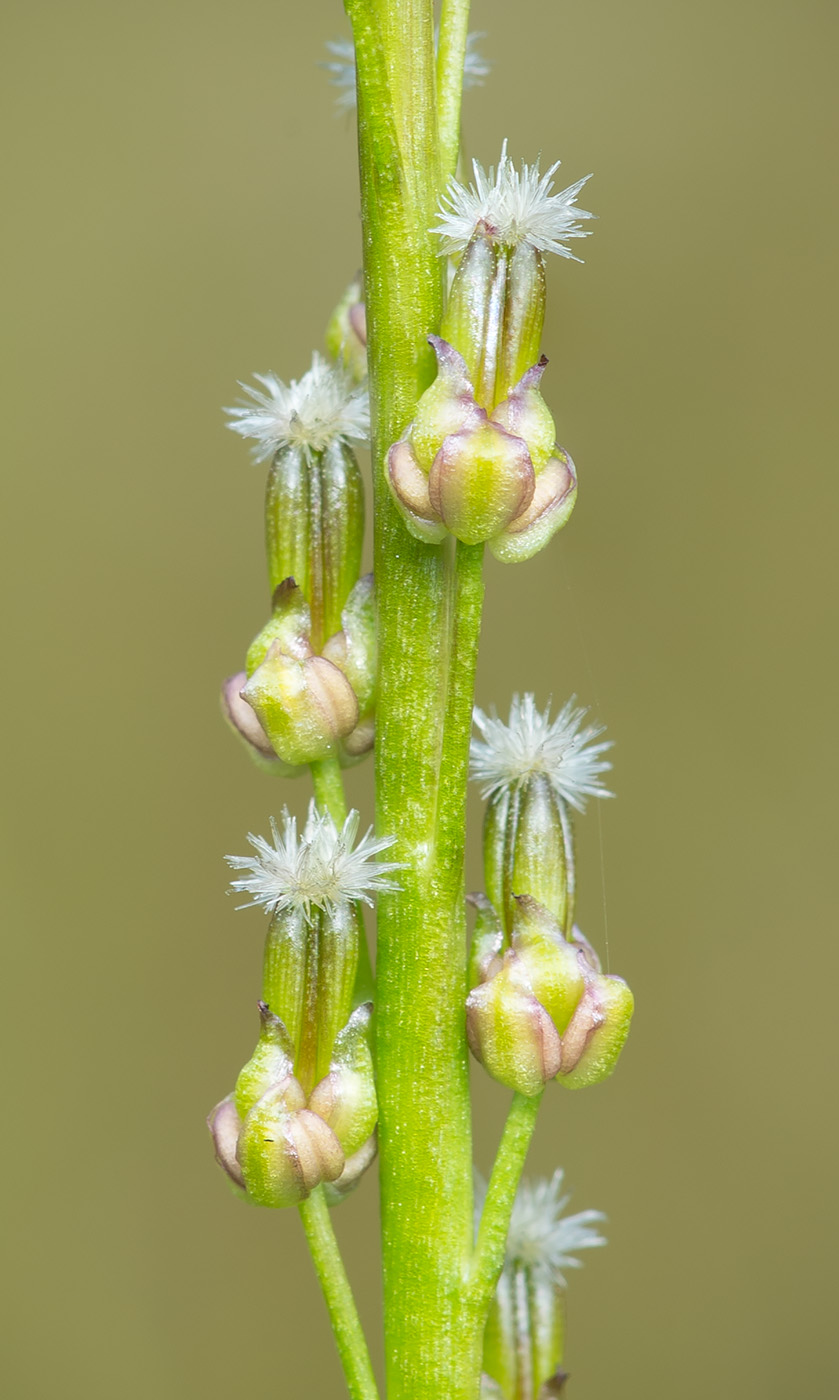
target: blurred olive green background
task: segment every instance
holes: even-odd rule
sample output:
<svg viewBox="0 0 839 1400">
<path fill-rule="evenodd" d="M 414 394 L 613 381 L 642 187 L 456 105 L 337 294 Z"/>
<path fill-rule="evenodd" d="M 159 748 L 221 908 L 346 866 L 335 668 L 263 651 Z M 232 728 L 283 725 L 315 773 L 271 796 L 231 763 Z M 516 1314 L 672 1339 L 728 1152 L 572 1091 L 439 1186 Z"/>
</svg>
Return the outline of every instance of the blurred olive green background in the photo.
<svg viewBox="0 0 839 1400">
<path fill-rule="evenodd" d="M 263 921 L 233 910 L 222 859 L 286 801 L 302 811 L 307 785 L 274 784 L 251 767 L 218 720 L 216 693 L 266 614 L 260 514 L 264 475 L 222 423 L 221 408 L 255 369 L 298 376 L 360 254 L 353 120 L 336 115 L 321 61 L 325 39 L 348 33 L 339 4 L 150 0 L 147 4 L 5 2 L 2 71 L 5 218 L 3 547 L 6 680 L 5 889 L 7 1268 L 2 1389 L 15 1400 L 339 1396 L 341 1378 L 296 1217 L 241 1208 L 214 1167 L 203 1116 L 229 1089 L 252 1044 Z M 571 1278 L 569 1362 L 578 1399 L 835 1396 L 835 1179 L 835 522 L 839 502 L 828 395 L 835 379 L 835 5 L 815 1 L 490 3 L 473 8 L 494 76 L 465 103 L 465 149 L 490 163 L 507 134 L 516 157 L 562 157 L 567 182 L 594 169 L 585 203 L 600 215 L 580 265 L 552 260 L 546 392 L 581 474 L 580 502 L 569 528 L 533 564 L 505 569 L 491 561 L 478 701 L 506 708 L 513 688 L 590 703 L 615 740 L 615 800 L 581 821 L 583 927 L 637 991 L 637 1024 L 616 1078 L 587 1094 L 548 1093 L 530 1169 L 565 1167 L 574 1207 L 606 1210 L 610 1243 Z M 378 1336 L 375 1181 L 371 1176 L 336 1218 L 367 1322 Z M 475 1072 L 477 1160 L 488 1168 L 507 1096 Z M 371 765 L 350 775 L 351 797 L 371 815 Z M 469 883 L 478 883 L 479 803 L 474 802 Z"/>
</svg>

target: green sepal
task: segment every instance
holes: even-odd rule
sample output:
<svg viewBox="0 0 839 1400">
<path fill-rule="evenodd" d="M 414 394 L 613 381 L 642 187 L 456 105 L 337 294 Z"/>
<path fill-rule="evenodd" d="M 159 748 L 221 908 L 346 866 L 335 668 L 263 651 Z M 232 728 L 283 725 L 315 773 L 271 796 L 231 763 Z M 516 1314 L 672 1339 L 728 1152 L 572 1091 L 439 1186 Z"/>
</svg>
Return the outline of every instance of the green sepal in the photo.
<svg viewBox="0 0 839 1400">
<path fill-rule="evenodd" d="M 373 1062 L 369 1042 L 372 1008 L 369 1002 L 356 1009 L 336 1039 L 329 1073 L 316 1085 L 309 1099 L 309 1107 L 325 1121 L 335 1134 L 348 1160 L 358 1152 L 374 1132 L 378 1117 L 378 1111 Z"/>
<path fill-rule="evenodd" d="M 593 1029 L 587 1039 L 584 1049 L 572 1068 L 566 1072 L 561 1069 L 557 1076 L 558 1082 L 571 1089 L 583 1088 L 601 1081 L 612 1074 L 628 1035 L 634 1008 L 634 997 L 627 983 L 619 977 L 593 974 L 589 982 L 589 990 L 593 996 L 597 1014 L 603 1019 Z"/>
<path fill-rule="evenodd" d="M 489 979 L 501 967 L 501 959 L 505 946 L 504 931 L 499 917 L 491 902 L 482 894 L 475 893 L 467 896 L 467 902 L 476 909 L 476 918 L 470 948 L 467 978 L 470 989 Z"/>
<path fill-rule="evenodd" d="M 516 897 L 511 944 L 520 961 L 534 995 L 547 1012 L 560 1036 L 566 1029 L 586 989 L 586 982 L 578 953 L 564 938 L 558 925 L 545 908 L 528 894 Z"/>
<path fill-rule="evenodd" d="M 251 1109 L 245 1118 L 239 1138 L 237 1153 L 249 1198 L 256 1204 L 276 1208 L 299 1204 L 320 1182 L 335 1180 L 344 1169 L 344 1156 L 334 1134 L 318 1115 L 308 1110 L 303 1089 L 293 1077 L 268 1090 Z"/>
<path fill-rule="evenodd" d="M 272 1012 L 263 1000 L 258 1003 L 261 1022 L 259 1038 L 253 1055 L 239 1073 L 234 1092 L 234 1104 L 239 1117 L 243 1120 L 255 1103 L 273 1085 L 286 1079 L 292 1073 L 294 1053 L 292 1043 L 287 1030 L 280 1018 Z"/>
<path fill-rule="evenodd" d="M 287 1032 L 292 1048 L 292 1057 L 295 1061 L 301 1034 L 305 995 L 307 959 L 307 928 L 302 911 L 294 907 L 276 912 L 271 919 L 266 938 L 263 963 L 262 1000 L 281 1021 Z"/>
<path fill-rule="evenodd" d="M 278 642 L 283 653 L 302 661 L 312 654 L 310 639 L 311 623 L 310 610 L 301 588 L 294 577 L 286 577 L 274 590 L 272 601 L 272 617 L 257 635 L 249 647 L 246 658 L 246 675 L 249 680 L 264 662 L 273 644 Z"/>
</svg>

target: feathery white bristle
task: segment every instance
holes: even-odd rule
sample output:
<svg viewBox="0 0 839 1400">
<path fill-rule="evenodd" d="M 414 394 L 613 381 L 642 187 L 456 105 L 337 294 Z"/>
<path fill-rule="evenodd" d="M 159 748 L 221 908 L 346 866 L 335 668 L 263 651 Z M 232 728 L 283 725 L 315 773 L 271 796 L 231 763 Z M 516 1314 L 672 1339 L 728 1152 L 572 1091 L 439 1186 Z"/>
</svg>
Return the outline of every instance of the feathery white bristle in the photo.
<svg viewBox="0 0 839 1400">
<path fill-rule="evenodd" d="M 494 710 L 489 716 L 476 707 L 472 718 L 483 739 L 473 739 L 470 750 L 471 777 L 482 784 L 482 797 L 489 798 L 506 788 L 514 787 L 533 774 L 544 774 L 562 799 L 581 813 L 588 797 L 609 797 L 613 795 L 600 780 L 600 775 L 613 767 L 602 755 L 612 746 L 612 741 L 595 742 L 604 731 L 604 726 L 584 724 L 588 709 L 576 706 L 576 697 L 572 696 L 551 722 L 549 706 L 542 712 L 537 711 L 533 694 L 513 697 L 508 723 L 501 721 Z"/>
<path fill-rule="evenodd" d="M 372 905 L 371 895 L 379 891 L 393 891 L 399 886 L 387 876 L 401 868 L 400 863 L 376 861 L 372 857 L 393 845 L 395 838 L 373 838 L 371 828 L 353 850 L 359 822 L 359 813 L 352 810 L 339 831 L 329 815 L 318 811 L 312 801 L 302 835 L 298 837 L 296 819 L 283 809 L 281 829 L 271 817 L 272 844 L 263 837 L 249 834 L 248 841 L 256 852 L 255 856 L 227 856 L 226 860 L 233 869 L 250 873 L 231 882 L 231 889 L 252 896 L 241 908 L 259 905 L 271 914 L 295 909 L 310 920 L 313 908 L 330 912 L 341 905 L 358 899 Z"/>
<path fill-rule="evenodd" d="M 369 404 L 366 386 L 356 386 L 342 369 L 332 366 L 315 351 L 310 370 L 299 379 L 285 383 L 272 374 L 254 376 L 263 389 L 244 384 L 239 385 L 251 401 L 224 410 L 232 420 L 227 426 L 243 437 L 254 440 L 252 455 L 257 463 L 269 459 L 282 447 L 298 445 L 320 452 L 337 440 L 365 442 L 369 436 Z"/>
<path fill-rule="evenodd" d="M 491 166 L 487 172 L 477 161 L 473 161 L 473 182 L 467 186 L 452 179 L 444 198 L 444 207 L 439 211 L 440 223 L 432 229 L 443 241 L 442 252 L 448 255 L 463 251 L 481 223 L 493 242 L 507 246 L 526 244 L 543 253 L 551 252 L 579 261 L 562 240 L 589 236 L 590 230 L 582 229 L 578 221 L 596 217 L 590 212 L 577 207 L 574 202 L 591 175 L 587 175 L 560 192 L 552 195 L 553 177 L 561 162 L 557 161 L 544 175 L 539 175 L 539 162 L 516 169 L 508 154 L 505 140 L 497 169 Z"/>
<path fill-rule="evenodd" d="M 505 1254 L 506 1267 L 523 1267 L 550 1275 L 554 1283 L 564 1285 L 563 1269 L 582 1267 L 580 1261 L 574 1257 L 576 1251 L 606 1245 L 606 1238 L 594 1227 L 606 1220 L 603 1212 L 587 1210 L 568 1216 L 562 1214 L 571 1197 L 561 1194 L 563 1171 L 559 1168 L 550 1180 L 523 1181 L 518 1190 L 512 1212 Z"/>
</svg>

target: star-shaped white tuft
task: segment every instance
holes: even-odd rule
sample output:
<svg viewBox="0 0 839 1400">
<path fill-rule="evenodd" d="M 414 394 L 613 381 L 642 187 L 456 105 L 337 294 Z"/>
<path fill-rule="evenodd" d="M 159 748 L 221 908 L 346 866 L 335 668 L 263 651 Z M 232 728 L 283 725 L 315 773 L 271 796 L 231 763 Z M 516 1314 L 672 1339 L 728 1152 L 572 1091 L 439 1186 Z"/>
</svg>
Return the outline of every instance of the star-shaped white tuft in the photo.
<svg viewBox="0 0 839 1400">
<path fill-rule="evenodd" d="M 298 445 L 320 452 L 336 440 L 365 442 L 369 435 L 369 404 L 366 386 L 355 386 L 343 370 L 332 366 L 316 352 L 313 356 L 311 369 L 299 379 L 286 384 L 271 374 L 254 376 L 263 389 L 244 384 L 240 385 L 250 401 L 224 410 L 232 420 L 227 426 L 243 437 L 253 439 L 252 455 L 257 463 L 269 459 L 282 447 Z"/>
<path fill-rule="evenodd" d="M 550 1180 L 542 1179 L 532 1182 L 523 1181 L 515 1197 L 505 1253 L 505 1269 L 526 1268 L 549 1276 L 554 1284 L 565 1286 L 564 1269 L 581 1267 L 580 1261 L 574 1257 L 576 1251 L 605 1245 L 607 1241 L 594 1226 L 606 1221 L 603 1212 L 587 1210 L 568 1216 L 562 1214 L 571 1197 L 561 1194 L 563 1171 L 559 1168 Z"/>
<path fill-rule="evenodd" d="M 561 162 L 557 161 L 544 175 L 539 175 L 539 162 L 516 169 L 508 154 L 505 140 L 497 169 L 491 166 L 487 172 L 477 161 L 473 161 L 473 183 L 467 186 L 451 180 L 440 212 L 440 222 L 432 231 L 442 236 L 444 254 L 456 254 L 465 248 L 480 223 L 493 242 L 506 246 L 525 244 L 543 253 L 552 252 L 581 262 L 565 245 L 564 240 L 589 236 L 590 230 L 582 229 L 578 221 L 596 217 L 573 203 L 591 175 L 586 176 L 556 194 L 552 194 L 553 177 Z"/>
<path fill-rule="evenodd" d="M 352 810 L 339 831 L 329 815 L 318 811 L 312 801 L 303 834 L 298 838 L 296 819 L 283 809 L 281 830 L 271 817 L 272 844 L 263 837 L 249 834 L 248 841 L 256 852 L 255 856 L 227 856 L 226 860 L 233 869 L 250 872 L 231 882 L 231 889 L 251 896 L 247 903 L 239 907 L 263 906 L 270 915 L 288 910 L 298 911 L 307 919 L 312 919 L 312 909 L 333 912 L 339 905 L 358 900 L 372 904 L 372 893 L 400 888 L 387 876 L 401 868 L 400 863 L 377 861 L 371 858 L 393 845 L 395 838 L 373 838 L 371 828 L 353 850 L 359 823 L 359 814 Z"/>
<path fill-rule="evenodd" d="M 582 813 L 588 797 L 609 797 L 613 795 L 600 780 L 600 775 L 613 767 L 602 755 L 612 746 L 612 741 L 593 742 L 604 732 L 604 726 L 584 724 L 588 709 L 576 706 L 575 695 L 567 701 L 554 720 L 550 721 L 550 705 L 542 712 L 537 711 L 533 694 L 513 697 L 508 724 L 499 719 L 494 710 L 489 716 L 476 707 L 473 721 L 483 737 L 471 743 L 471 777 L 482 784 L 482 797 L 489 798 L 507 788 L 515 787 L 533 774 L 542 773 L 548 778 L 559 797 Z"/>
</svg>

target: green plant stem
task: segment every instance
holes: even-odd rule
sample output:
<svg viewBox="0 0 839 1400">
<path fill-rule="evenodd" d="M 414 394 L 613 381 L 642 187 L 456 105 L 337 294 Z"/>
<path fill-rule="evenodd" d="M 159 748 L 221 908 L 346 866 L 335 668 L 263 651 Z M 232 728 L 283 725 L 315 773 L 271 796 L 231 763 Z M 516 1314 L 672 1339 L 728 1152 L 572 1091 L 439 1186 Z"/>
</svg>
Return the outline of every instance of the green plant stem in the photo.
<svg viewBox="0 0 839 1400">
<path fill-rule="evenodd" d="M 349 1391 L 353 1400 L 378 1400 L 378 1391 L 365 1339 L 349 1283 L 338 1248 L 322 1186 L 318 1188 L 298 1207 L 309 1247 L 329 1313 Z"/>
<path fill-rule="evenodd" d="M 468 748 L 472 650 L 453 624 L 452 607 L 459 589 L 444 547 L 421 544 L 408 534 L 392 503 L 385 479 L 386 453 L 412 418 L 417 399 L 434 374 L 426 336 L 440 325 L 444 268 L 431 233 L 441 188 L 434 76 L 433 19 L 431 0 L 350 0 L 356 50 L 366 303 L 372 424 L 379 661 L 376 760 L 378 829 L 397 838 L 392 856 L 406 863 L 399 892 L 379 899 L 377 973 L 377 1071 L 388 1400 L 473 1400 L 478 1387 L 479 1342 L 464 1310 L 463 1288 L 472 1247 L 471 1128 L 464 1018 L 465 942 L 463 931 L 463 819 Z M 464 674 L 446 711 L 453 637 Z"/>
<path fill-rule="evenodd" d="M 340 764 L 336 758 L 328 758 L 311 764 L 311 770 L 315 799 L 318 807 L 330 815 L 336 826 L 340 829 L 347 816 L 347 809 Z"/>
<path fill-rule="evenodd" d="M 469 16 L 469 0 L 443 0 L 440 20 L 437 65 L 438 118 L 442 177 L 447 180 L 455 175 L 459 151 L 462 92 Z"/>
<path fill-rule="evenodd" d="M 535 1126 L 542 1094 L 532 1098 L 516 1093 L 513 1099 L 489 1182 L 476 1243 L 470 1278 L 469 1295 L 483 1327 L 504 1260 L 505 1245 L 514 1201 Z"/>
</svg>

